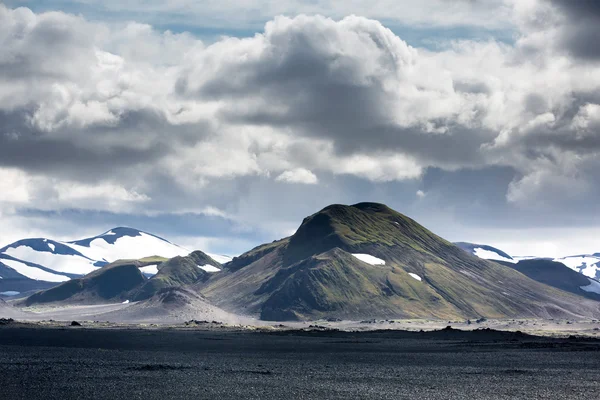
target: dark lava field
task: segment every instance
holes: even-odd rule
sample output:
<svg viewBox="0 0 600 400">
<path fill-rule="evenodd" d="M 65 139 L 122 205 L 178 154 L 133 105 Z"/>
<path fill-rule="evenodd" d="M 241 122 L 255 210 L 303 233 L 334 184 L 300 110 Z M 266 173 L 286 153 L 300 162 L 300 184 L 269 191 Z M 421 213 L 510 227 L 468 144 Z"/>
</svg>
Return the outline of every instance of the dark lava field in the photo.
<svg viewBox="0 0 600 400">
<path fill-rule="evenodd" d="M 361 333 L 284 331 L 272 333 L 219 330 L 147 329 L 88 329 L 79 327 L 49 328 L 10 325 L 0 327 L 0 398 L 5 399 L 281 399 L 530 399 L 600 399 L 600 342 L 592 339 L 555 339 L 489 331 L 470 332 L 442 331 L 427 333 L 392 332 L 365 332 Z"/>
</svg>

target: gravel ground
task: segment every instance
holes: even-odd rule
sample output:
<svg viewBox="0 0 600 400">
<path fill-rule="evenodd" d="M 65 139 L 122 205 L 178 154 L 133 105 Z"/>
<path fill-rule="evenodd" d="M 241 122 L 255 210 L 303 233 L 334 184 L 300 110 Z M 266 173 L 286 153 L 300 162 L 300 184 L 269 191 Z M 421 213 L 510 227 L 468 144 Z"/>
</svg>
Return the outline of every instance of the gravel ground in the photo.
<svg viewBox="0 0 600 400">
<path fill-rule="evenodd" d="M 445 334 L 386 332 L 345 333 L 321 332 L 284 332 L 274 333 L 221 331 L 217 328 L 211 330 L 135 329 L 37 328 L 7 325 L 0 327 L 0 398 L 5 399 L 282 399 L 355 399 L 362 398 L 385 399 L 599 399 L 600 390 L 600 340 L 537 338 L 504 333 L 452 332 Z"/>
</svg>

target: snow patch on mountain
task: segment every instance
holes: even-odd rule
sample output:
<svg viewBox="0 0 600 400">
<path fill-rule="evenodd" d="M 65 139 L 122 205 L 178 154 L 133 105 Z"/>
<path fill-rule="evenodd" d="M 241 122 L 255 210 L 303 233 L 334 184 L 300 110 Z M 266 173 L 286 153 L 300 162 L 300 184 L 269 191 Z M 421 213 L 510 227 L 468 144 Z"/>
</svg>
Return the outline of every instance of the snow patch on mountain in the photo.
<svg viewBox="0 0 600 400">
<path fill-rule="evenodd" d="M 3 253 L 17 259 L 40 265 L 57 272 L 73 274 L 86 274 L 98 269 L 94 265 L 94 261 L 80 255 L 72 254 L 59 254 L 55 253 L 55 246 L 52 250 L 48 247 L 49 251 L 39 251 L 27 245 L 19 245 L 21 246 L 7 248 Z"/>
<path fill-rule="evenodd" d="M 152 264 L 154 265 L 149 265 L 142 267 L 139 268 L 139 269 L 143 274 L 148 275 L 156 275 L 158 272 L 158 265 L 156 264 Z"/>
<path fill-rule="evenodd" d="M 129 228 L 116 228 L 96 237 L 68 243 L 71 247 L 93 259 L 111 262 L 121 259 L 138 259 L 151 256 L 158 256 L 169 258 L 188 255 L 190 250 L 174 244 L 162 238 L 144 232 Z"/>
<path fill-rule="evenodd" d="M 419 281 L 422 281 L 422 278 L 418 275 L 413 273 L 409 273 L 410 276 L 415 279 Z"/>
<path fill-rule="evenodd" d="M 490 260 L 503 261 L 513 263 L 518 263 L 514 259 L 505 257 L 494 251 L 488 250 L 479 247 L 474 249 L 473 250 L 473 254 L 478 257 L 484 259 Z"/>
<path fill-rule="evenodd" d="M 454 244 L 463 250 L 476 256 L 479 258 L 489 260 L 502 261 L 512 263 L 517 263 L 518 261 L 508 254 L 503 251 L 491 246 L 466 242 L 456 242 Z"/>
<path fill-rule="evenodd" d="M 222 270 L 218 268 L 208 264 L 207 265 L 199 266 L 198 267 L 203 270 L 209 273 L 219 272 Z"/>
<path fill-rule="evenodd" d="M 584 255 L 580 255 L 578 256 L 574 256 L 554 259 L 553 261 L 562 263 L 573 270 L 577 271 L 590 278 L 600 278 L 600 257 Z"/>
<path fill-rule="evenodd" d="M 50 273 L 39 268 L 29 266 L 24 263 L 20 261 L 13 260 L 7 259 L 2 259 L 2 264 L 3 264 L 12 269 L 13 269 L 20 274 L 30 279 L 43 281 L 50 282 L 64 282 L 70 280 L 70 278 L 66 276 L 57 274 Z"/>
<path fill-rule="evenodd" d="M 600 294 L 600 282 L 596 281 L 597 280 L 590 279 L 588 278 L 590 282 L 590 285 L 584 286 L 581 287 L 581 289 L 587 292 Z"/>
<path fill-rule="evenodd" d="M 368 254 L 352 254 L 354 257 L 362 261 L 371 265 L 385 265 L 385 261 L 376 257 L 372 256 Z"/>
</svg>

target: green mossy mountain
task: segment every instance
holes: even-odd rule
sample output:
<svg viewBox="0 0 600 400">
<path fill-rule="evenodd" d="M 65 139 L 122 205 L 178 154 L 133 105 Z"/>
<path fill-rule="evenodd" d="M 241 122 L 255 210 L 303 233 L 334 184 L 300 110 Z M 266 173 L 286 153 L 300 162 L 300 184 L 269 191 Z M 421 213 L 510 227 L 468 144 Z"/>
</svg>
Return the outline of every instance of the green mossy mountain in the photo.
<svg viewBox="0 0 600 400">
<path fill-rule="evenodd" d="M 196 251 L 185 257 L 175 257 L 159 265 L 158 273 L 131 292 L 131 301 L 139 301 L 147 299 L 167 288 L 180 287 L 189 285 L 207 280 L 211 275 L 207 272 L 198 267 L 200 266 L 209 265 L 222 269 L 221 265 L 203 252 Z"/>
<path fill-rule="evenodd" d="M 109 301 L 120 301 L 125 300 L 129 291 L 144 283 L 146 279 L 138 268 L 144 265 L 144 263 L 129 260 L 127 261 L 118 261 L 101 268 L 81 278 L 70 280 L 52 288 L 35 293 L 23 301 L 24 305 L 28 306 L 39 303 L 63 302 L 67 301 L 75 303 L 88 304 Z"/>
<path fill-rule="evenodd" d="M 220 264 L 201 251 L 196 251 L 185 257 L 177 257 L 170 259 L 151 257 L 138 260 L 120 260 L 99 269 L 81 278 L 70 280 L 50 289 L 38 292 L 25 299 L 22 303 L 27 306 L 40 303 L 64 302 L 82 304 L 90 304 L 106 302 L 118 302 L 128 300 L 134 301 L 145 300 L 166 289 L 174 287 L 178 288 L 207 280 L 210 274 L 198 267 L 209 265 L 222 269 Z M 157 263 L 158 273 L 148 279 L 143 274 L 139 268 Z"/>
<path fill-rule="evenodd" d="M 325 318 L 363 319 L 368 318 L 477 318 L 585 316 L 600 316 L 600 304 L 537 282 L 510 268 L 472 256 L 426 229 L 413 220 L 379 203 L 361 203 L 352 206 L 332 205 L 305 219 L 295 234 L 289 238 L 260 246 L 226 264 L 227 271 L 196 286 L 198 290 L 217 305 L 229 311 L 256 314 L 267 320 L 303 320 Z M 371 265 L 357 258 L 352 254 L 367 254 L 385 261 L 385 265 Z"/>
</svg>

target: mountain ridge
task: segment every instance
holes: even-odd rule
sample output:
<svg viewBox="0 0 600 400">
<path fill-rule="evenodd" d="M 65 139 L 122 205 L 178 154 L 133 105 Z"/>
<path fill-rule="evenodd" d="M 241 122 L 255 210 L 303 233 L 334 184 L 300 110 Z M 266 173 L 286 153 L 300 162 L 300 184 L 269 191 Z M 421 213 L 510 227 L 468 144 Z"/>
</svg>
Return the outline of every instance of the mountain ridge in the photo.
<svg viewBox="0 0 600 400">
<path fill-rule="evenodd" d="M 112 262 L 123 259 L 138 259 L 150 256 L 162 256 L 169 258 L 179 255 L 188 255 L 190 251 L 161 237 L 138 229 L 125 227 L 116 227 L 101 234 L 88 238 L 71 241 L 58 241 L 47 238 L 30 238 L 17 241 L 0 248 L 0 292 L 18 291 L 22 293 L 51 287 L 75 278 L 80 278 Z"/>
<path fill-rule="evenodd" d="M 70 304 L 90 304 L 138 301 L 146 300 L 167 289 L 184 287 L 209 278 L 211 274 L 220 271 L 222 266 L 201 251 L 196 251 L 185 257 L 177 256 L 160 262 L 154 257 L 137 260 L 120 260 L 107 265 L 80 278 L 76 278 L 49 289 L 40 291 L 26 298 L 22 303 L 27 306 L 35 304 L 53 303 L 60 302 Z M 144 268 L 158 262 L 157 273 L 147 279 L 143 272 Z"/>
</svg>

